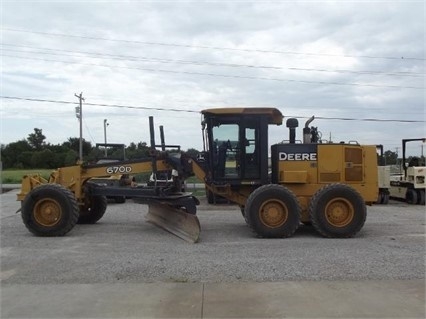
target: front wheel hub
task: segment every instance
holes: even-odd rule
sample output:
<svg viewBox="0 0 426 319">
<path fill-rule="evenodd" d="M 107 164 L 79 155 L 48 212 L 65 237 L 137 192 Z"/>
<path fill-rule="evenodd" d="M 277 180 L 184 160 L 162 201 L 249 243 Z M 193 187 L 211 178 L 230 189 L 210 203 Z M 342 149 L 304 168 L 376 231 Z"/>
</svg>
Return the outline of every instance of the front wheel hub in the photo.
<svg viewBox="0 0 426 319">
<path fill-rule="evenodd" d="M 62 211 L 60 206 L 58 202 L 52 199 L 45 199 L 40 201 L 35 205 L 34 210 L 34 217 L 37 223 L 43 226 L 51 227 L 57 224 L 60 220 L 62 215 Z"/>
</svg>

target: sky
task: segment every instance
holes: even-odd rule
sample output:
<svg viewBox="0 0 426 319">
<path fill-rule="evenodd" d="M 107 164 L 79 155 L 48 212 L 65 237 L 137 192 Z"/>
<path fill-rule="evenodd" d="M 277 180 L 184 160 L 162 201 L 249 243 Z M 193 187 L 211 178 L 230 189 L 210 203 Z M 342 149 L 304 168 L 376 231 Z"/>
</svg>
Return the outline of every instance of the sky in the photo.
<svg viewBox="0 0 426 319">
<path fill-rule="evenodd" d="M 219 107 L 277 107 L 285 116 L 283 125 L 270 128 L 270 144 L 289 139 L 285 122 L 288 117 L 298 117 L 297 137 L 302 140 L 302 129 L 309 116 L 318 117 L 310 124 L 319 128 L 324 141 L 356 141 L 361 144 L 382 144 L 385 149 L 401 153 L 401 139 L 425 137 L 425 1 L 138 1 L 36 1 L 2 0 L 1 5 L 1 133 L 0 143 L 5 144 L 24 139 L 37 128 L 42 129 L 48 143 L 57 144 L 79 135 L 79 124 L 75 109 L 79 93 L 83 95 L 83 137 L 94 144 L 104 142 L 104 120 L 107 119 L 106 136 L 109 143 L 149 142 L 148 116 L 153 116 L 156 127 L 163 125 L 167 144 L 180 144 L 183 149 L 194 148 L 202 150 L 201 110 Z M 420 155 L 424 145 L 417 141 L 408 145 L 409 154 Z"/>
</svg>

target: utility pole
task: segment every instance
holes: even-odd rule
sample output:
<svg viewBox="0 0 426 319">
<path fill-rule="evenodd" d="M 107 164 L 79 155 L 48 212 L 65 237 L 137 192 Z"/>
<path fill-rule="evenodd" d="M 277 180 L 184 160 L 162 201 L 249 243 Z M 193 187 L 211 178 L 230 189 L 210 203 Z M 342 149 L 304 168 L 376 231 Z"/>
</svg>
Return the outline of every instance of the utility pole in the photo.
<svg viewBox="0 0 426 319">
<path fill-rule="evenodd" d="M 109 124 L 108 122 L 107 124 L 107 119 L 104 119 L 104 135 L 105 151 L 105 157 L 107 157 L 108 156 L 107 151 L 107 145 L 106 147 L 107 141 L 107 137 L 106 128 Z"/>
<path fill-rule="evenodd" d="M 79 125 L 80 123 L 79 129 L 80 133 L 79 142 L 79 159 L 82 163 L 83 159 L 83 147 L 82 128 L 82 119 L 83 121 L 82 114 L 82 101 L 86 100 L 82 97 L 82 93 L 81 91 L 80 95 L 75 94 L 75 95 L 79 100 L 79 107 L 76 108 L 76 115 L 79 120 Z"/>
</svg>

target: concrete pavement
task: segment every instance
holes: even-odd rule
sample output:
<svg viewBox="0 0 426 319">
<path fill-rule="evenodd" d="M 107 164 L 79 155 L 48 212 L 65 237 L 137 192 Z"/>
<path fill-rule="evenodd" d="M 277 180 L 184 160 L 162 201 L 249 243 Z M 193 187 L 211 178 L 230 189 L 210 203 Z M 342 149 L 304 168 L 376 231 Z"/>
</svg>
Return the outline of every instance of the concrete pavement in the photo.
<svg viewBox="0 0 426 319">
<path fill-rule="evenodd" d="M 114 284 L 16 285 L 1 285 L 1 318 L 285 318 L 425 318 L 425 286 L 423 280 L 385 280 L 383 281 L 301 281 L 252 283 L 248 282 L 232 283 L 160 283 Z"/>
</svg>

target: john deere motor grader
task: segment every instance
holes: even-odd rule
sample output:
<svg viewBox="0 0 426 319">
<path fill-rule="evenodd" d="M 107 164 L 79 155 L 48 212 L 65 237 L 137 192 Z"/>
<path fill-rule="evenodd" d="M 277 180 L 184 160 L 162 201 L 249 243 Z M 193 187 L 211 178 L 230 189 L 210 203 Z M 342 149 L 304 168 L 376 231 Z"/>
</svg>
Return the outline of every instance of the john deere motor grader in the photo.
<svg viewBox="0 0 426 319">
<path fill-rule="evenodd" d="M 366 206 L 376 202 L 378 194 L 376 145 L 364 146 L 354 143 L 325 144 L 320 141 L 315 127 L 307 127 L 313 118 L 308 121 L 303 130 L 303 142 L 296 142 L 297 120 L 291 118 L 286 121 L 289 131 L 289 140 L 268 147 L 268 125 L 282 125 L 283 117 L 280 111 L 274 108 L 218 108 L 201 111 L 204 118 L 202 124 L 204 151 L 195 159 L 180 151 L 176 153 L 167 151 L 162 133 L 161 151 L 157 150 L 159 146 L 155 145 L 153 121 L 150 117 L 151 149 L 151 158 L 118 162 L 111 164 L 79 165 L 60 168 L 52 173 L 48 181 L 38 176 L 25 176 L 18 198 L 22 203 L 22 216 L 24 224 L 32 233 L 42 236 L 60 236 L 66 234 L 78 223 L 94 223 L 102 217 L 106 209 L 105 196 L 131 196 L 135 201 L 149 205 L 148 220 L 186 240 L 196 243 L 200 233 L 200 226 L 196 213 L 197 199 L 189 193 L 180 192 L 182 183 L 190 175 L 196 175 L 209 191 L 239 205 L 246 222 L 260 237 L 275 238 L 290 237 L 302 223 L 311 223 L 319 233 L 326 237 L 352 237 L 361 230 L 366 219 Z M 93 177 L 102 177 L 125 173 L 132 174 L 173 170 L 173 183 L 131 188 L 101 186 L 90 181 Z M 272 159 L 269 165 L 268 153 Z"/>
</svg>

